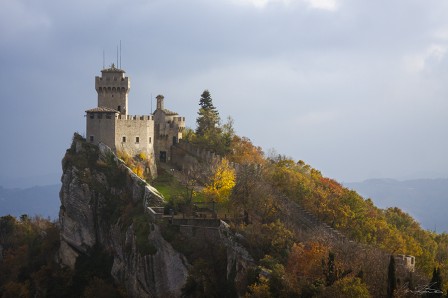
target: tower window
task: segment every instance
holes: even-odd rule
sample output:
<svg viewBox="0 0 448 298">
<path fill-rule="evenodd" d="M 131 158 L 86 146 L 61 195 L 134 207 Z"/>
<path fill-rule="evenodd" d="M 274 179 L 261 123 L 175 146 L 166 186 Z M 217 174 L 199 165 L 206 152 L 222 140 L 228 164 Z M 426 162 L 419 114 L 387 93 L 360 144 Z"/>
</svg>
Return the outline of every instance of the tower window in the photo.
<svg viewBox="0 0 448 298">
<path fill-rule="evenodd" d="M 139 137 L 136 137 L 136 141 L 134 142 L 139 143 Z"/>
<path fill-rule="evenodd" d="M 89 117 L 90 115 L 90 119 L 94 119 L 94 113 L 90 113 Z"/>
<path fill-rule="evenodd" d="M 120 104 L 117 108 L 118 111 L 121 112 L 121 107 Z"/>
<path fill-rule="evenodd" d="M 125 143 L 126 143 L 126 137 L 124 135 L 122 138 L 122 142 Z"/>
<path fill-rule="evenodd" d="M 151 145 L 152 140 L 151 136 L 150 138 L 149 136 L 149 142 Z"/>
<path fill-rule="evenodd" d="M 90 137 L 90 142 L 94 142 L 94 137 L 92 134 Z"/>
</svg>

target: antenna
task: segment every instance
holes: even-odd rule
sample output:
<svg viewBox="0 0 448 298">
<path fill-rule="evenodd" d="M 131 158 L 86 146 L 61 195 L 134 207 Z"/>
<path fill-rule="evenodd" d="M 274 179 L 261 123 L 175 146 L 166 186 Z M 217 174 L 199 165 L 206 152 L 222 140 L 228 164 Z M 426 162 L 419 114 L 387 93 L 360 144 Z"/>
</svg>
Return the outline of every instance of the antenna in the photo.
<svg viewBox="0 0 448 298">
<path fill-rule="evenodd" d="M 120 42 L 120 49 L 119 54 L 120 52 L 120 57 L 119 61 L 120 63 L 119 67 L 121 70 L 121 52 L 122 54 L 121 47 L 121 39 Z"/>
<path fill-rule="evenodd" d="M 119 67 L 118 60 L 119 62 L 118 55 L 119 55 L 118 48 L 118 44 L 117 47 L 117 68 Z"/>
<path fill-rule="evenodd" d="M 105 69 L 105 51 L 103 48 L 103 69 Z"/>
</svg>

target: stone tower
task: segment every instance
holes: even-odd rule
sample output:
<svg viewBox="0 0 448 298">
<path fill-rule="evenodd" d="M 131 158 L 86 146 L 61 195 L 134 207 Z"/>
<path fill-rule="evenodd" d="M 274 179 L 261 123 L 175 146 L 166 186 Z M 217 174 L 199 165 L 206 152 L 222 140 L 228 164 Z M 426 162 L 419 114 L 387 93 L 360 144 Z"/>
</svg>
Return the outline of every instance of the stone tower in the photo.
<svg viewBox="0 0 448 298">
<path fill-rule="evenodd" d="M 95 88 L 98 94 L 98 107 L 104 107 L 112 109 L 118 111 L 122 115 L 127 115 L 128 111 L 128 94 L 130 90 L 130 82 L 128 78 L 124 76 L 125 71 L 117 68 L 112 64 L 111 68 L 104 69 L 100 72 L 102 73 L 101 77 L 95 76 Z"/>
</svg>

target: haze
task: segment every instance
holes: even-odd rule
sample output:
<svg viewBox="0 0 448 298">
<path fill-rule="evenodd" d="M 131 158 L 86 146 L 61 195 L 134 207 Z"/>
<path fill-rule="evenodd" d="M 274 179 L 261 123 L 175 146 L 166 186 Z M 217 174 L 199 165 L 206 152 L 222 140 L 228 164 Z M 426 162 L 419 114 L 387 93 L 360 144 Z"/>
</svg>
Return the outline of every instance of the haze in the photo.
<svg viewBox="0 0 448 298">
<path fill-rule="evenodd" d="M 97 96 L 94 87 L 94 79 L 103 67 L 103 49 L 106 54 L 106 67 L 117 60 L 116 49 L 121 39 L 122 46 L 122 67 L 131 80 L 129 106 L 131 114 L 148 114 L 151 109 L 150 98 L 162 93 L 165 97 L 165 106 L 187 117 L 187 126 L 194 128 L 200 94 L 205 89 L 209 90 L 223 120 L 229 115 L 234 119 L 236 132 L 249 138 L 267 152 L 271 148 L 296 160 L 301 159 L 322 171 L 324 175 L 343 181 L 359 181 L 369 178 L 389 177 L 399 179 L 448 177 L 448 140 L 446 131 L 448 126 L 448 17 L 448 1 L 275 0 L 107 1 L 49 1 L 0 0 L 0 82 L 2 113 L 0 127 L 2 140 L 0 176 L 4 179 L 17 179 L 23 177 L 47 177 L 56 183 L 61 173 L 60 162 L 75 130 L 85 134 L 84 111 L 96 106 Z"/>
</svg>

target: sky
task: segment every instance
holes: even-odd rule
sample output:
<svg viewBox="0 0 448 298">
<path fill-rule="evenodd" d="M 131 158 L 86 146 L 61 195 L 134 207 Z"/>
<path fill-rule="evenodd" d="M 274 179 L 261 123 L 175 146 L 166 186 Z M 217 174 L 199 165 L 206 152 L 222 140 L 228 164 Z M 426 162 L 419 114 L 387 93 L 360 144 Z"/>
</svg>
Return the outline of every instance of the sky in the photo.
<svg viewBox="0 0 448 298">
<path fill-rule="evenodd" d="M 130 79 L 129 110 L 130 114 L 150 114 L 151 99 L 160 94 L 165 95 L 165 107 L 186 117 L 188 126 L 194 129 L 200 95 L 207 88 L 223 120 L 232 116 L 237 134 L 248 137 L 267 152 L 275 151 L 298 160 L 303 160 L 327 176 L 342 182 L 360 181 L 371 178 L 388 178 L 403 179 L 448 177 L 448 116 L 448 1 L 382 0 L 371 1 L 353 0 L 161 0 L 109 1 L 0 0 L 0 82 L 2 113 L 0 118 L 1 146 L 0 185 L 10 181 L 40 184 L 56 184 L 62 174 L 61 161 L 75 131 L 85 135 L 85 111 L 98 103 L 93 81 L 103 67 L 103 51 L 107 67 L 117 60 L 117 44 L 122 43 L 121 65 Z"/>
</svg>

